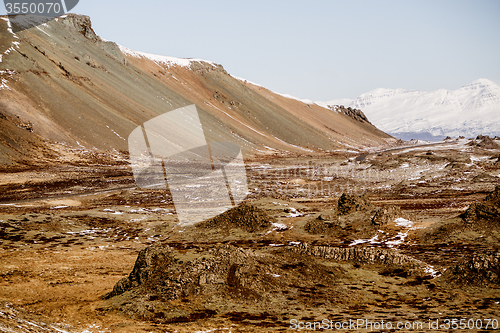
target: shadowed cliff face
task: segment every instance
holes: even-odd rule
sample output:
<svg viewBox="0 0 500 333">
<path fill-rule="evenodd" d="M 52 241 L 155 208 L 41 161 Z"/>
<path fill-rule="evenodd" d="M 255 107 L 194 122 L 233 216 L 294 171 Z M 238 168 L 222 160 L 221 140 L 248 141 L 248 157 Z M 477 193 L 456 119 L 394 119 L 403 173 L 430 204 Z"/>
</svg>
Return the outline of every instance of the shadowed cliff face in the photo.
<svg viewBox="0 0 500 333">
<path fill-rule="evenodd" d="M 106 41 L 97 36 L 88 17 L 70 14 L 40 26 L 18 32 L 6 17 L 0 18 L 0 51 L 2 58 L 0 65 L 0 125 L 2 129 L 12 126 L 25 130 L 12 132 L 9 140 L 28 143 L 29 149 L 20 150 L 5 137 L 0 138 L 3 161 L 14 161 L 19 158 L 12 151 L 22 155 L 35 148 L 29 142 L 40 138 L 68 144 L 73 147 L 126 151 L 128 134 L 137 126 L 158 115 L 191 104 L 198 105 L 207 140 L 231 141 L 240 145 L 245 153 L 272 152 L 268 147 L 284 152 L 313 154 L 336 149 L 359 148 L 384 144 L 389 137 L 368 123 L 358 121 L 346 115 L 278 95 L 268 90 L 237 79 L 231 76 L 219 65 L 199 60 L 162 62 L 152 60 L 139 53 L 129 52 L 112 42 Z"/>
</svg>

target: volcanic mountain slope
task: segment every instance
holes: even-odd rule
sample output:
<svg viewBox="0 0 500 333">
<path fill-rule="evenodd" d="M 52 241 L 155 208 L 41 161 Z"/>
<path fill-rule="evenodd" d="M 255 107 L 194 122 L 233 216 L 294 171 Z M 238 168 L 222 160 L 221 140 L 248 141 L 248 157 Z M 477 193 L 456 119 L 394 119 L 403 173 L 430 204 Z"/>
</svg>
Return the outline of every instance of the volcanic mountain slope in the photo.
<svg viewBox="0 0 500 333">
<path fill-rule="evenodd" d="M 360 96 L 354 100 L 344 99 L 331 101 L 317 104 L 324 105 L 334 105 L 341 104 L 364 111 L 374 125 L 398 138 L 405 140 L 414 139 L 442 139 L 446 136 L 459 137 L 457 136 L 475 137 L 480 134 L 485 135 L 496 136 L 500 135 L 500 86 L 487 79 L 479 79 L 457 90 L 449 91 L 442 89 L 429 92 L 424 92 L 415 90 L 393 89 L 376 89 Z"/>
<path fill-rule="evenodd" d="M 131 50 L 100 38 L 94 33 L 89 17 L 70 14 L 39 26 L 15 33 L 8 18 L 0 17 L 0 124 L 2 131 L 0 138 L 1 163 L 12 163 L 40 149 L 26 149 L 45 144 L 44 140 L 63 143 L 78 148 L 127 151 L 127 136 L 138 126 L 160 114 L 191 104 L 197 104 L 207 140 L 230 141 L 240 144 L 246 154 L 279 152 L 312 154 L 339 149 L 372 147 L 384 144 L 392 138 L 371 125 L 313 104 L 308 104 L 273 93 L 266 89 L 231 76 L 219 65 L 208 61 L 155 56 Z"/>
</svg>

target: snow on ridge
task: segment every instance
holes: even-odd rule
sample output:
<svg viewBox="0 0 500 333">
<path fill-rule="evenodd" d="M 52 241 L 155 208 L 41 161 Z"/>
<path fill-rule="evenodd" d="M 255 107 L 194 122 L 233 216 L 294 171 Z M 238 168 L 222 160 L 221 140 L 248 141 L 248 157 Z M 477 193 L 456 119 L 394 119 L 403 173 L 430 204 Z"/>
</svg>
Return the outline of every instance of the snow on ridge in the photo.
<svg viewBox="0 0 500 333">
<path fill-rule="evenodd" d="M 280 95 L 289 99 L 293 99 L 301 102 L 307 104 L 312 105 L 317 104 L 311 100 L 307 99 L 301 99 L 288 94 L 283 94 L 275 92 L 276 94 Z"/>
<path fill-rule="evenodd" d="M 238 80 L 243 82 L 244 83 L 249 83 L 256 86 L 267 89 L 268 88 L 266 88 L 262 85 L 259 84 L 248 80 L 234 75 L 233 74 L 229 74 L 229 75 Z"/>
<path fill-rule="evenodd" d="M 414 90 L 380 88 L 361 95 L 355 99 L 334 100 L 326 102 L 316 102 L 320 105 L 342 105 L 362 110 L 376 127 L 397 137 L 399 135 L 425 133 L 435 136 L 449 136 L 456 137 L 462 135 L 468 137 L 473 137 L 480 134 L 487 135 L 500 135 L 500 129 L 498 125 L 500 121 L 500 86 L 487 79 L 479 79 L 456 90 L 449 90 L 441 89 L 429 92 Z"/>
<path fill-rule="evenodd" d="M 345 106 L 350 105 L 353 101 L 352 99 L 344 98 L 340 99 L 338 99 L 330 101 L 324 102 L 320 101 L 316 101 L 315 103 L 320 106 L 328 109 L 332 106 L 341 105 Z"/>
<path fill-rule="evenodd" d="M 475 87 L 473 88 L 479 87 L 496 86 L 496 84 L 492 81 L 488 79 L 484 78 L 480 78 L 467 85 L 459 89 L 461 89 Z"/>
<path fill-rule="evenodd" d="M 284 94 L 273 91 L 261 85 L 245 79 L 238 77 L 234 75 L 230 74 L 232 77 L 236 79 L 245 83 L 249 83 L 256 86 L 264 88 L 272 92 L 273 93 L 289 99 L 293 99 L 301 102 L 305 104 L 313 105 L 315 104 L 320 105 L 315 102 L 309 99 L 304 99 L 298 98 L 288 94 Z"/>
<path fill-rule="evenodd" d="M 144 52 L 132 50 L 121 45 L 118 45 L 120 50 L 123 54 L 137 58 L 145 58 L 157 63 L 162 63 L 170 66 L 175 65 L 182 67 L 189 68 L 192 62 L 204 62 L 210 64 L 214 67 L 218 65 L 213 62 L 201 59 L 191 58 L 179 58 L 167 56 L 159 55 L 152 54 Z"/>
</svg>

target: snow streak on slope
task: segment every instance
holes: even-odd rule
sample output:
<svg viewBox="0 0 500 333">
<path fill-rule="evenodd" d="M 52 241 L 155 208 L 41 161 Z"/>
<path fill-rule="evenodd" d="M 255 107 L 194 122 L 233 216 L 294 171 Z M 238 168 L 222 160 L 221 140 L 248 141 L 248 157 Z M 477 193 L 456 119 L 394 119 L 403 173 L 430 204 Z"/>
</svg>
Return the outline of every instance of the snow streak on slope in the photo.
<svg viewBox="0 0 500 333">
<path fill-rule="evenodd" d="M 5 51 L 4 52 L 3 54 L 0 54 L 0 62 L 4 61 L 3 60 L 3 57 L 8 54 L 12 51 L 14 51 L 14 48 L 19 48 L 20 42 L 16 41 L 12 41 L 12 46 Z M 7 31 L 11 33 L 13 37 L 19 40 L 19 37 L 13 32 L 11 23 L 10 22 L 8 18 L 4 18 L 2 17 L 1 19 L 7 22 L 7 27 L 8 25 Z"/>
<path fill-rule="evenodd" d="M 427 134 L 434 136 L 449 136 L 456 137 L 462 135 L 468 137 L 473 137 L 480 134 L 487 135 L 500 135 L 500 87 L 490 80 L 480 79 L 455 91 L 449 91 L 442 89 L 430 92 L 424 92 L 415 90 L 393 89 L 386 89 L 380 88 L 364 94 L 353 100 L 342 99 L 319 103 L 321 105 L 343 105 L 361 109 L 376 127 L 397 137 L 407 139 L 410 134 L 415 138 Z"/>
</svg>

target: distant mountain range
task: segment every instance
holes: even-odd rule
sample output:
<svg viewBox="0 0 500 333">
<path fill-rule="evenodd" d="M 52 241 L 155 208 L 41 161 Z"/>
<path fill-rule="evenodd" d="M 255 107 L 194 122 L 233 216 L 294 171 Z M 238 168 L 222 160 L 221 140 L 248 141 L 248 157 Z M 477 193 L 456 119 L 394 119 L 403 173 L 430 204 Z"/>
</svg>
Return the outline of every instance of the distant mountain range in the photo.
<svg viewBox="0 0 500 333">
<path fill-rule="evenodd" d="M 447 136 L 456 137 L 460 136 L 473 137 L 480 135 L 500 136 L 500 86 L 487 79 L 479 79 L 459 89 L 452 91 L 441 89 L 429 92 L 413 90 L 379 88 L 364 94 L 353 100 L 349 99 L 342 99 L 325 102 L 317 102 L 318 105 L 342 105 L 362 110 L 371 122 L 380 129 L 398 138 L 406 140 L 413 139 L 431 140 L 442 139 Z"/>
</svg>

